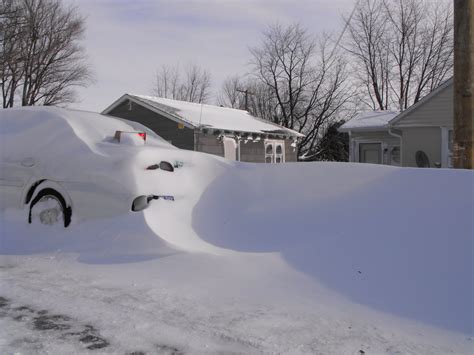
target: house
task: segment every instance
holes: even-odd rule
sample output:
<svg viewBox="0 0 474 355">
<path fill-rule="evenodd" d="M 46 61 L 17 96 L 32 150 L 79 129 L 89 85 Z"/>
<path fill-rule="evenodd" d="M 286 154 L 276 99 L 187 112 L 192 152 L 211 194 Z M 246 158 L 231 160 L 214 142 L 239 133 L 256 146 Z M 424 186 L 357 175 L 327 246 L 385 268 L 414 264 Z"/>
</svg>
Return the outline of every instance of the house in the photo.
<svg viewBox="0 0 474 355">
<path fill-rule="evenodd" d="M 451 78 L 411 107 L 401 113 L 390 122 L 390 126 L 401 133 L 402 139 L 401 150 L 402 162 L 402 166 L 415 167 L 440 167 L 447 168 L 452 167 L 453 131 L 454 111 L 453 102 L 454 98 L 453 93 L 453 79 Z"/>
<path fill-rule="evenodd" d="M 391 165 L 400 165 L 400 136 L 390 130 L 389 122 L 397 116 L 399 112 L 389 111 L 372 111 L 360 113 L 339 128 L 339 132 L 345 132 L 349 133 L 349 161 L 354 162 L 358 162 Z"/>
<path fill-rule="evenodd" d="M 348 132 L 350 136 L 350 161 L 403 166 L 408 167 L 438 167 L 447 168 L 452 167 L 453 121 L 453 82 L 452 78 L 445 82 L 421 100 L 404 111 L 400 113 L 388 111 L 375 111 L 358 115 L 340 127 L 340 132 Z"/>
<path fill-rule="evenodd" d="M 261 163 L 280 163 L 297 161 L 296 145 L 298 138 L 305 137 L 297 132 L 253 116 L 246 111 L 204 104 L 193 103 L 156 97 L 130 94 L 124 94 L 101 113 L 138 122 L 148 127 L 169 142 L 179 148 L 213 154 L 233 160 Z"/>
</svg>

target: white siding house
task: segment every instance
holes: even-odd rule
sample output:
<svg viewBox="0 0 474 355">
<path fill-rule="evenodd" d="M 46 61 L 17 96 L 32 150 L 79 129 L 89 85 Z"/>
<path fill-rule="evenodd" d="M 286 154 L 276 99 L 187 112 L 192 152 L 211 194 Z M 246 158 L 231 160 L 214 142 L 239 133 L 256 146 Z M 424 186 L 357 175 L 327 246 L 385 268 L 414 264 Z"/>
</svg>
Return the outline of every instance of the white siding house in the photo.
<svg viewBox="0 0 474 355">
<path fill-rule="evenodd" d="M 432 92 L 406 110 L 400 113 L 388 111 L 373 111 L 360 114 L 341 126 L 340 131 L 350 133 L 350 161 L 357 162 L 393 165 L 399 165 L 407 167 L 436 167 L 447 168 L 451 167 L 453 132 L 453 80 L 449 79 Z"/>
<path fill-rule="evenodd" d="M 389 129 L 389 122 L 397 116 L 399 112 L 389 111 L 372 111 L 360 113 L 339 128 L 339 131 L 349 133 L 350 140 L 349 149 L 349 161 L 354 162 L 358 162 L 391 165 L 400 165 L 400 137 Z"/>
<path fill-rule="evenodd" d="M 417 103 L 403 112 L 389 123 L 392 128 L 400 131 L 402 135 L 402 165 L 410 167 L 438 167 L 447 168 L 452 167 L 453 119 L 454 115 L 453 102 L 453 79 L 447 81 Z"/>
</svg>

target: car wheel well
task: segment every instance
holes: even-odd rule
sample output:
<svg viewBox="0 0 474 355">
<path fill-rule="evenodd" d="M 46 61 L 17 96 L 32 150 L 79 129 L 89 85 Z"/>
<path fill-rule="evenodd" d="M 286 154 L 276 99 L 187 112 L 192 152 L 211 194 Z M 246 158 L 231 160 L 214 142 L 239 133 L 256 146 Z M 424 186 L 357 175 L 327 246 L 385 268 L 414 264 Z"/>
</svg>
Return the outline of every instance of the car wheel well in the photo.
<svg viewBox="0 0 474 355">
<path fill-rule="evenodd" d="M 45 179 L 41 179 L 43 180 L 40 180 L 31 185 L 31 186 L 28 191 L 26 195 L 24 203 L 27 204 L 31 201 L 31 199 L 34 193 L 36 188 L 43 182 L 45 181 Z"/>
<path fill-rule="evenodd" d="M 55 197 L 61 205 L 63 214 L 64 222 L 64 227 L 68 227 L 71 222 L 72 211 L 71 207 L 67 205 L 65 200 L 61 193 L 52 188 L 45 188 L 41 189 L 34 199 L 31 202 L 29 210 L 28 219 L 28 223 L 32 223 L 32 207 L 44 196 L 50 195 Z"/>
</svg>

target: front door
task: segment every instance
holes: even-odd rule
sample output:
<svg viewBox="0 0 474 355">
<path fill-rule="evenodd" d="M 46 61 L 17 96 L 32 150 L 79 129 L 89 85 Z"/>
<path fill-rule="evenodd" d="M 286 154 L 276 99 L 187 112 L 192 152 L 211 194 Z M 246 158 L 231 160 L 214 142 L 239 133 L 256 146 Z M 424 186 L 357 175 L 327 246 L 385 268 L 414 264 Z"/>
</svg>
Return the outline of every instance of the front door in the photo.
<svg viewBox="0 0 474 355">
<path fill-rule="evenodd" d="M 223 137 L 224 152 L 224 156 L 226 159 L 233 160 L 237 160 L 237 144 L 235 140 L 235 139 L 228 137 Z"/>
<path fill-rule="evenodd" d="M 364 163 L 378 164 L 382 164 L 382 147 L 381 143 L 360 143 L 359 146 L 359 162 Z"/>
</svg>

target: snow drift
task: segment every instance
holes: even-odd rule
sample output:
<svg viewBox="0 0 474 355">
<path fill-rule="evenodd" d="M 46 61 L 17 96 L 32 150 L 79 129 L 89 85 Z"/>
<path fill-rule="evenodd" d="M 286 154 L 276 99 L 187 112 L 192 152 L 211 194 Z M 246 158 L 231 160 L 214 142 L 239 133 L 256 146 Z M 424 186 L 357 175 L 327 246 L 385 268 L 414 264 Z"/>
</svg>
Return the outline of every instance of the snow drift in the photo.
<svg viewBox="0 0 474 355">
<path fill-rule="evenodd" d="M 473 226 L 474 176 L 471 171 L 432 169 L 414 169 L 347 163 L 293 163 L 274 165 L 235 163 L 209 155 L 173 149 L 160 142 L 154 147 L 134 148 L 134 153 L 124 159 L 114 155 L 121 169 L 127 170 L 127 178 L 145 193 L 165 193 L 175 196 L 175 202 L 157 200 L 144 212 L 123 214 L 101 219 L 89 218 L 75 219 L 68 229 L 26 225 L 25 210 L 9 209 L 0 213 L 0 272 L 3 297 L 23 304 L 51 309 L 88 320 L 109 340 L 112 352 L 131 351 L 130 344 L 137 343 L 146 351 L 156 351 L 155 337 L 165 337 L 174 347 L 196 353 L 241 352 L 356 353 L 362 346 L 376 352 L 430 353 L 465 352 L 472 346 L 473 323 Z M 85 134 L 80 121 L 70 128 L 85 137 L 80 144 L 64 142 L 64 153 L 80 155 L 83 150 L 105 156 L 111 153 L 104 141 L 110 133 L 106 128 L 96 137 Z M 22 331 L 8 322 L 9 331 L 0 336 L 0 347 L 6 351 L 31 350 L 27 345 L 16 346 L 7 339 Z M 179 161 L 183 166 L 173 172 L 144 170 L 148 163 L 161 161 Z M 19 120 L 17 129 L 28 139 L 28 133 L 47 137 L 41 127 L 24 128 Z M 52 342 L 42 350 L 56 352 L 81 351 Z"/>
<path fill-rule="evenodd" d="M 413 319 L 451 330 L 473 333 L 473 190 L 474 177 L 471 171 L 408 169 L 359 164 L 317 163 L 313 164 L 286 164 L 282 166 L 239 165 L 217 178 L 208 188 L 193 211 L 193 225 L 196 233 L 208 242 L 223 248 L 247 252 L 279 252 L 290 265 L 352 300 L 386 312 Z"/>
</svg>

